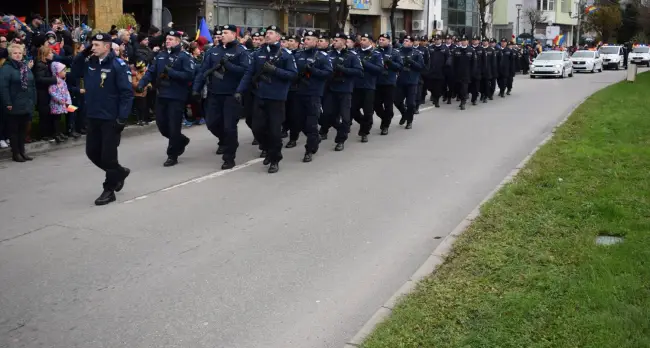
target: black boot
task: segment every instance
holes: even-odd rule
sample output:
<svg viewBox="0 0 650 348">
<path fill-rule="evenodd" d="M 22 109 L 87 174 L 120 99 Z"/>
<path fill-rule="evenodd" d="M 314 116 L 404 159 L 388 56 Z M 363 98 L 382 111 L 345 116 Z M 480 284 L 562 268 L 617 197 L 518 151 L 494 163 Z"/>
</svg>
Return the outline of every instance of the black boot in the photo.
<svg viewBox="0 0 650 348">
<path fill-rule="evenodd" d="M 130 174 L 130 169 L 125 167 L 124 168 L 124 175 L 123 179 L 118 182 L 115 188 L 115 192 L 119 192 L 123 189 L 125 181 L 125 180 Z"/>
<path fill-rule="evenodd" d="M 311 162 L 312 160 L 312 156 L 314 155 L 310 152 L 306 152 L 304 156 L 302 161 L 305 163 Z"/>
<path fill-rule="evenodd" d="M 379 134 L 383 135 L 387 135 L 388 133 L 388 127 L 384 128 L 382 128 L 381 131 L 381 133 Z"/>
<path fill-rule="evenodd" d="M 286 145 L 285 147 L 288 148 L 292 148 L 297 146 L 297 141 L 293 140 L 290 140 Z"/>
<path fill-rule="evenodd" d="M 286 138 L 290 135 L 288 135 L 288 131 L 284 130 L 282 132 L 282 138 Z"/>
<path fill-rule="evenodd" d="M 408 122 L 405 127 L 405 129 L 412 129 L 412 122 Z"/>
<path fill-rule="evenodd" d="M 344 143 L 337 143 L 334 150 L 337 151 L 343 151 L 344 149 Z"/>
<path fill-rule="evenodd" d="M 100 206 L 108 204 L 115 201 L 116 199 L 114 192 L 110 190 L 104 190 L 100 196 L 94 201 L 95 205 Z"/>
<path fill-rule="evenodd" d="M 179 163 L 177 157 L 168 157 L 166 161 L 164 162 L 163 166 L 165 167 L 169 167 L 174 166 Z"/>
<path fill-rule="evenodd" d="M 254 139 L 251 144 L 251 145 L 255 146 L 259 145 L 259 141 L 258 143 L 257 139 Z"/>
<path fill-rule="evenodd" d="M 33 159 L 32 157 L 28 156 L 23 152 L 23 153 L 20 154 L 20 155 L 22 158 L 23 159 L 26 161 L 32 161 Z"/>
<path fill-rule="evenodd" d="M 511 95 L 511 89 L 508 89 L 506 93 L 507 95 Z"/>
<path fill-rule="evenodd" d="M 218 150 L 217 148 L 216 153 L 218 155 L 223 155 L 225 152 L 225 150 L 223 146 L 218 146 Z"/>
<path fill-rule="evenodd" d="M 16 153 L 12 155 L 12 160 L 15 162 L 25 162 L 26 160 L 22 158 L 19 154 Z"/>
<path fill-rule="evenodd" d="M 406 122 L 406 118 L 402 117 L 399 122 L 399 125 L 404 125 Z"/>
<path fill-rule="evenodd" d="M 441 107 L 440 106 L 439 100 L 437 98 L 434 103 L 434 106 L 437 108 Z"/>
<path fill-rule="evenodd" d="M 320 139 L 323 140 L 327 140 L 328 136 L 328 134 L 324 133 L 325 134 L 320 134 Z"/>
<path fill-rule="evenodd" d="M 447 104 L 452 104 L 451 98 L 448 98 L 447 100 Z"/>
<path fill-rule="evenodd" d="M 235 165 L 235 161 L 233 160 L 225 160 L 221 167 L 222 170 L 227 170 L 232 169 Z"/>
<path fill-rule="evenodd" d="M 268 169 L 268 173 L 270 174 L 277 173 L 279 170 L 279 164 L 276 162 L 272 163 L 271 163 Z"/>
<path fill-rule="evenodd" d="M 361 138 L 361 142 L 363 143 L 367 143 L 368 141 L 368 136 L 366 135 L 362 135 Z"/>
</svg>

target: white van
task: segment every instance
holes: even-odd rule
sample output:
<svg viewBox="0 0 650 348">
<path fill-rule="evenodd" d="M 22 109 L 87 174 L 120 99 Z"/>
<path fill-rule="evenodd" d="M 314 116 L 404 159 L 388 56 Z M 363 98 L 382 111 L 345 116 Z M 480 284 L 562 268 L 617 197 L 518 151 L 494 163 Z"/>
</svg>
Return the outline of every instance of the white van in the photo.
<svg viewBox="0 0 650 348">
<path fill-rule="evenodd" d="M 619 45 L 603 45 L 599 50 L 601 56 L 603 60 L 603 68 L 612 68 L 618 70 L 624 68 L 624 51 L 623 46 Z"/>
</svg>

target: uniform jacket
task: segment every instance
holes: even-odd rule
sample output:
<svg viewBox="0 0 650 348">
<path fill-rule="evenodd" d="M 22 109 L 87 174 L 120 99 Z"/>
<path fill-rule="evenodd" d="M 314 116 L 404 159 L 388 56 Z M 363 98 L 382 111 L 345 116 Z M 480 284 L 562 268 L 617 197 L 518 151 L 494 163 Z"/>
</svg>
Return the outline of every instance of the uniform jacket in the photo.
<svg viewBox="0 0 650 348">
<path fill-rule="evenodd" d="M 472 46 L 463 47 L 458 45 L 452 52 L 454 72 L 454 77 L 456 81 L 464 83 L 469 83 L 473 75 L 473 72 L 475 68 L 476 56 Z"/>
<path fill-rule="evenodd" d="M 485 69 L 483 71 L 483 78 L 490 79 L 497 78 L 498 74 L 497 67 L 497 60 L 496 56 L 497 52 L 494 48 L 487 46 L 489 47 L 484 47 L 485 57 L 486 61 L 485 65 Z"/>
<path fill-rule="evenodd" d="M 483 47 L 479 45 L 472 47 L 475 52 L 475 57 L 476 61 L 474 67 L 472 78 L 476 80 L 479 80 L 483 78 L 484 72 L 486 68 L 486 60 L 485 51 Z"/>
<path fill-rule="evenodd" d="M 384 72 L 377 78 L 377 85 L 389 85 L 396 86 L 397 76 L 399 72 L 403 67 L 403 63 L 402 58 L 398 50 L 389 46 L 385 48 L 379 48 L 376 50 L 383 55 L 384 68 Z"/>
<path fill-rule="evenodd" d="M 115 56 L 112 51 L 100 62 L 98 58 L 94 56 L 87 58 L 81 52 L 75 57 L 72 68 L 74 77 L 75 76 L 84 78 L 84 87 L 86 91 L 84 97 L 86 104 L 86 117 L 91 118 L 113 120 L 117 119 L 126 120 L 130 113 L 133 100 L 133 91 L 131 81 L 132 79 L 130 70 L 126 62 Z"/>
<path fill-rule="evenodd" d="M 425 46 L 417 46 L 416 49 L 422 54 L 424 67 L 421 71 L 421 76 L 424 77 L 428 77 L 428 70 L 430 63 L 430 54 L 428 48 Z"/>
<path fill-rule="evenodd" d="M 27 90 L 22 89 L 20 69 L 15 61 L 8 59 L 0 69 L 0 100 L 2 109 L 4 115 L 22 115 L 27 114 L 31 115 L 34 111 L 36 100 L 36 93 L 34 75 L 28 68 L 27 83 Z M 6 106 L 12 106 L 12 110 L 7 110 Z"/>
<path fill-rule="evenodd" d="M 207 88 L 209 93 L 217 95 L 233 95 L 247 70 L 250 64 L 250 60 L 249 53 L 246 48 L 234 41 L 225 45 L 219 45 L 215 46 L 205 53 L 202 63 L 194 80 L 193 89 L 194 92 L 201 92 L 207 81 Z M 222 62 L 223 81 L 211 75 L 206 76 L 206 72 L 220 64 Z"/>
<path fill-rule="evenodd" d="M 296 92 L 298 95 L 323 96 L 325 84 L 327 80 L 333 72 L 333 68 L 327 53 L 314 48 L 299 51 L 295 53 L 294 57 L 296 62 L 298 73 L 298 88 Z"/>
<path fill-rule="evenodd" d="M 445 70 L 451 66 L 451 53 L 446 45 L 441 44 L 440 46 L 432 45 L 429 47 L 430 57 L 430 62 L 429 66 L 428 73 L 429 78 L 436 80 L 441 80 L 445 78 Z"/>
<path fill-rule="evenodd" d="M 361 77 L 356 77 L 354 81 L 354 88 L 361 89 L 369 89 L 374 90 L 376 87 L 377 78 L 383 73 L 384 67 L 383 54 L 372 48 L 365 50 L 360 48 L 356 50 L 362 65 L 365 74 Z"/>
<path fill-rule="evenodd" d="M 496 55 L 497 59 L 497 63 L 498 77 L 501 78 L 509 77 L 511 73 L 511 65 L 513 64 L 514 56 L 512 50 L 507 47 L 498 50 Z"/>
<path fill-rule="evenodd" d="M 181 50 L 180 44 L 169 50 L 160 51 L 148 67 L 145 75 L 139 83 L 139 87 L 143 88 L 148 84 L 153 82 L 158 89 L 158 97 L 163 98 L 185 101 L 189 90 L 189 85 L 194 79 L 195 64 L 190 54 Z"/>
<path fill-rule="evenodd" d="M 403 61 L 403 68 L 399 75 L 397 79 L 397 85 L 418 85 L 420 78 L 420 72 L 424 67 L 423 57 L 419 50 L 415 48 L 402 47 L 399 51 Z"/>
<path fill-rule="evenodd" d="M 329 83 L 329 90 L 333 92 L 342 93 L 352 93 L 354 86 L 354 79 L 357 77 L 364 77 L 364 72 L 359 58 L 355 51 L 344 49 L 340 51 L 332 50 L 329 53 L 330 60 L 334 70 L 332 77 Z"/>
<path fill-rule="evenodd" d="M 293 55 L 287 50 L 280 47 L 280 42 L 272 45 L 264 45 L 258 50 L 250 55 L 250 64 L 237 88 L 236 93 L 242 93 L 251 89 L 258 98 L 282 101 L 286 101 L 290 85 L 297 75 L 297 67 Z M 273 73 L 263 73 L 263 68 L 266 61 L 272 64 L 277 68 Z M 264 74 L 264 78 L 259 78 L 255 81 L 256 76 L 260 76 Z"/>
</svg>

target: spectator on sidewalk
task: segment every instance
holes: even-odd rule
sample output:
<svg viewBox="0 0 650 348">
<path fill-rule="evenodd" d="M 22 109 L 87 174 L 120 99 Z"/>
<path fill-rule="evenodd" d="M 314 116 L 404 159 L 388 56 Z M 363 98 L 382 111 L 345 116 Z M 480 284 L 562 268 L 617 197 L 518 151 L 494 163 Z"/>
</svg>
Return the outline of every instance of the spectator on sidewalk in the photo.
<svg viewBox="0 0 650 348">
<path fill-rule="evenodd" d="M 37 109 L 39 117 L 39 128 L 41 139 L 45 141 L 55 141 L 59 143 L 63 141 L 63 138 L 57 136 L 55 132 L 55 122 L 54 118 L 50 113 L 50 102 L 49 87 L 57 82 L 56 77 L 52 75 L 51 70 L 52 61 L 54 54 L 51 47 L 44 45 L 39 48 L 37 59 L 33 68 L 33 72 L 36 84 L 37 96 Z"/>
<path fill-rule="evenodd" d="M 137 124 L 141 126 L 146 124 L 148 125 L 150 121 L 147 98 L 147 94 L 151 88 L 151 84 L 148 84 L 144 90 L 140 93 L 136 92 L 137 87 L 139 82 L 143 77 L 147 70 L 147 66 L 144 61 L 139 61 L 136 65 L 132 72 L 132 84 L 134 92 L 134 103 L 137 119 Z"/>
<path fill-rule="evenodd" d="M 29 124 L 36 102 L 36 92 L 34 76 L 31 70 L 33 60 L 26 64 L 23 60 L 24 45 L 13 44 L 8 47 L 9 54 L 9 58 L 5 63 L 0 71 L 0 106 L 7 117 L 11 141 L 12 155 L 12 159 L 17 162 L 24 162 L 33 159 L 25 154 L 25 141 L 28 122 Z"/>
<path fill-rule="evenodd" d="M 65 80 L 66 76 L 66 68 L 64 64 L 57 62 L 52 62 L 51 67 L 52 74 L 56 79 L 56 83 L 49 86 L 48 90 L 50 97 L 50 113 L 54 119 L 55 134 L 65 140 L 68 140 L 63 135 L 61 118 L 65 117 L 68 112 L 68 106 L 72 105 L 71 97 Z"/>
</svg>

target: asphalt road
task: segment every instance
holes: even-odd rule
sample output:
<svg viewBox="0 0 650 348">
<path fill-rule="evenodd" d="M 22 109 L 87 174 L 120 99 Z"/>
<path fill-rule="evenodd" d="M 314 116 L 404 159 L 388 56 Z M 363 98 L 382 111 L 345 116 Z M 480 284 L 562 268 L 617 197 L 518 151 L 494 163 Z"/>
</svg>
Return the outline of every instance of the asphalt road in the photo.
<svg viewBox="0 0 650 348">
<path fill-rule="evenodd" d="M 379 136 L 376 125 L 367 144 L 359 143 L 355 124 L 344 152 L 334 152 L 332 138 L 324 142 L 311 164 L 302 163 L 304 136 L 296 148 L 285 151 L 279 174 L 268 175 L 242 121 L 236 170 L 220 173 L 221 157 L 214 155 L 216 141 L 204 126 L 183 131 L 193 140 L 177 167 L 164 168 L 166 141 L 156 133 L 125 139 L 120 149 L 121 162 L 133 170 L 116 203 L 100 208 L 92 204 L 101 191 L 102 173 L 88 162 L 82 146 L 41 155 L 30 163 L 0 162 L 0 347 L 130 347 L 297 347 L 314 348 L 343 346 L 385 300 L 403 284 L 439 243 L 553 128 L 581 100 L 593 92 L 624 77 L 624 72 L 609 71 L 599 74 L 578 75 L 568 80 L 516 78 L 513 95 L 460 112 L 455 104 L 417 114 L 412 131 L 395 125 L 388 136 Z"/>
</svg>

